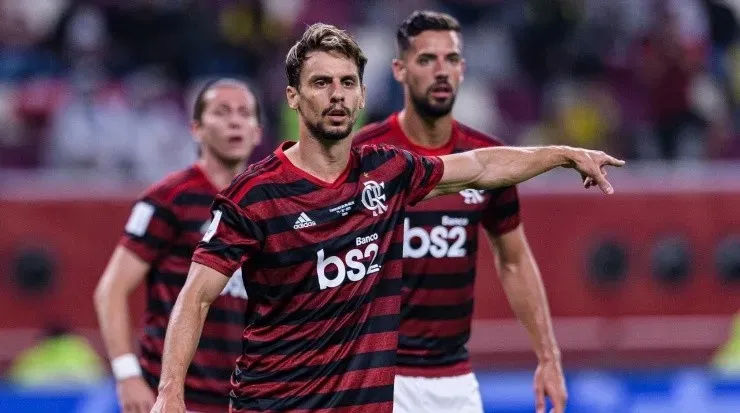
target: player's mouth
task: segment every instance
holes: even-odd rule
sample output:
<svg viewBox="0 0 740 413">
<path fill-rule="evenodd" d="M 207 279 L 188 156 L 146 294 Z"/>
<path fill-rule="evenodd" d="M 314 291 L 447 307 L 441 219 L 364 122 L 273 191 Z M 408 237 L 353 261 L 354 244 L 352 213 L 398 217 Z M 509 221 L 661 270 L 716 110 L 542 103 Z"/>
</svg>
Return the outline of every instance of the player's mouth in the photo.
<svg viewBox="0 0 740 413">
<path fill-rule="evenodd" d="M 433 86 L 430 90 L 430 94 L 432 98 L 441 100 L 450 98 L 453 94 L 453 90 L 452 86 L 446 83 L 441 83 Z"/>
<path fill-rule="evenodd" d="M 344 121 L 349 115 L 347 111 L 341 108 L 336 108 L 328 111 L 329 112 L 325 115 L 334 123 L 340 123 Z"/>
<path fill-rule="evenodd" d="M 233 144 L 240 144 L 244 142 L 244 137 L 239 135 L 233 135 L 228 137 L 228 143 Z"/>
</svg>

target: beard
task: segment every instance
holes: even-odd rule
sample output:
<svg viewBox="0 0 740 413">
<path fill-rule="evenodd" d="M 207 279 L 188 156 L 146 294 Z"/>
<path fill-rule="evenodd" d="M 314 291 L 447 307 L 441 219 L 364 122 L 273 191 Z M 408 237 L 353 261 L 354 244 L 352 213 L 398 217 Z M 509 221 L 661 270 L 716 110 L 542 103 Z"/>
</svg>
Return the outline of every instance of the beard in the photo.
<svg viewBox="0 0 740 413">
<path fill-rule="evenodd" d="M 422 117 L 434 119 L 448 115 L 452 111 L 456 97 L 456 93 L 451 94 L 449 101 L 440 104 L 432 103 L 431 93 L 432 85 L 423 96 L 419 96 L 411 92 L 411 101 L 415 109 Z"/>
<path fill-rule="evenodd" d="M 304 119 L 304 123 L 313 136 L 321 140 L 340 141 L 348 137 L 352 132 L 356 119 L 349 115 L 350 120 L 346 128 L 332 131 L 328 130 L 320 120 L 316 123 L 311 123 L 308 119 Z M 326 115 L 330 110 L 329 108 L 322 113 L 322 117 Z M 345 108 L 348 114 L 350 112 Z"/>
</svg>

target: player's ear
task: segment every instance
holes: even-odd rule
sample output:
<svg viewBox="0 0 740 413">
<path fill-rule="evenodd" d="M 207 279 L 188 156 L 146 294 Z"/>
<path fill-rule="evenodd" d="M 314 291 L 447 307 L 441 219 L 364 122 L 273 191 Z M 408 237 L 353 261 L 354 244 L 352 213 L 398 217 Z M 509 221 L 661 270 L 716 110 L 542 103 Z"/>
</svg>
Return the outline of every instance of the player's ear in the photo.
<svg viewBox="0 0 740 413">
<path fill-rule="evenodd" d="M 366 94 L 367 88 L 365 84 L 362 84 L 361 90 L 361 94 L 360 103 L 359 105 L 360 109 L 364 109 L 366 102 Z"/>
<path fill-rule="evenodd" d="M 292 86 L 287 86 L 286 89 L 286 96 L 288 103 L 289 107 L 294 110 L 298 110 L 298 96 L 299 94 L 297 88 L 296 88 Z"/>
<path fill-rule="evenodd" d="M 460 83 L 462 83 L 464 79 L 465 70 L 466 66 L 466 62 L 464 58 L 462 59 L 461 60 L 461 70 L 460 79 Z"/>
<path fill-rule="evenodd" d="M 190 124 L 190 128 L 191 134 L 196 143 L 200 144 L 202 140 L 200 137 L 200 134 L 202 126 L 201 123 L 196 120 L 192 120 Z"/>
<path fill-rule="evenodd" d="M 406 66 L 404 61 L 400 59 L 393 59 L 392 64 L 392 69 L 393 75 L 395 80 L 401 83 L 405 83 L 406 73 Z"/>
</svg>

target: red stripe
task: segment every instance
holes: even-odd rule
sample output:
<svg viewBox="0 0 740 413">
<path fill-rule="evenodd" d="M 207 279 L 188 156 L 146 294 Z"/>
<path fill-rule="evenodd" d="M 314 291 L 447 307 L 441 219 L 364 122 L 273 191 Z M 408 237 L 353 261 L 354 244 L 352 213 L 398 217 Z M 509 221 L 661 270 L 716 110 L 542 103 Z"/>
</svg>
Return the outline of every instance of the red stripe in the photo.
<svg viewBox="0 0 740 413">
<path fill-rule="evenodd" d="M 274 382 L 255 384 L 240 384 L 237 393 L 240 397 L 252 397 L 253 394 L 257 394 L 261 397 L 296 397 L 360 389 L 371 387 L 393 385 L 395 376 L 396 366 L 346 372 L 338 375 L 326 377 L 317 377 L 309 381 Z"/>
<path fill-rule="evenodd" d="M 449 320 L 426 320 L 404 319 L 401 322 L 400 335 L 412 337 L 419 337 L 440 338 L 456 336 L 470 330 L 471 322 L 472 317 L 468 317 Z"/>
<path fill-rule="evenodd" d="M 431 290 L 419 289 L 412 291 L 406 296 L 407 300 L 405 304 L 409 305 L 432 306 L 447 306 L 464 304 L 473 299 L 473 283 L 463 288 L 449 289 L 441 289 Z"/>
<path fill-rule="evenodd" d="M 359 406 L 352 406 L 335 408 L 317 409 L 308 410 L 304 409 L 298 410 L 292 410 L 291 413 L 369 413 L 367 412 L 376 413 L 392 413 L 393 409 L 393 402 L 383 402 L 381 403 L 372 403 Z M 274 410 L 258 410 L 260 411 L 242 409 L 242 410 L 231 408 L 229 413 L 261 413 L 278 412 Z"/>
</svg>

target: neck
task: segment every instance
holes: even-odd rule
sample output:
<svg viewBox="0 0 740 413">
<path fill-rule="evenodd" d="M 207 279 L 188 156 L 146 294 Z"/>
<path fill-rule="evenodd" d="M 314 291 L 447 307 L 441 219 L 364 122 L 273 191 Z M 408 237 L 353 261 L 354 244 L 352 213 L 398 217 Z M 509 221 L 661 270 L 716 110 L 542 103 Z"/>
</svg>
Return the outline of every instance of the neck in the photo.
<svg viewBox="0 0 740 413">
<path fill-rule="evenodd" d="M 291 147 L 284 152 L 293 165 L 301 169 L 319 179 L 326 182 L 333 182 L 341 176 L 345 169 L 349 160 L 352 141 L 351 136 L 339 141 L 324 140 L 316 138 L 309 131 L 301 129 L 299 142 Z"/>
<path fill-rule="evenodd" d="M 402 130 L 413 143 L 420 146 L 428 148 L 438 148 L 443 146 L 448 143 L 452 135 L 452 131 L 453 119 L 451 114 L 446 115 L 438 118 L 426 118 L 422 116 L 416 111 L 411 103 L 407 102 L 406 106 L 398 115 L 399 124 Z"/>
<path fill-rule="evenodd" d="M 245 170 L 246 166 L 246 161 L 231 165 L 223 162 L 217 159 L 212 155 L 205 151 L 204 153 L 198 161 L 198 164 L 201 168 L 208 179 L 218 191 L 220 191 L 228 187 L 229 185 L 237 175 Z"/>
</svg>

